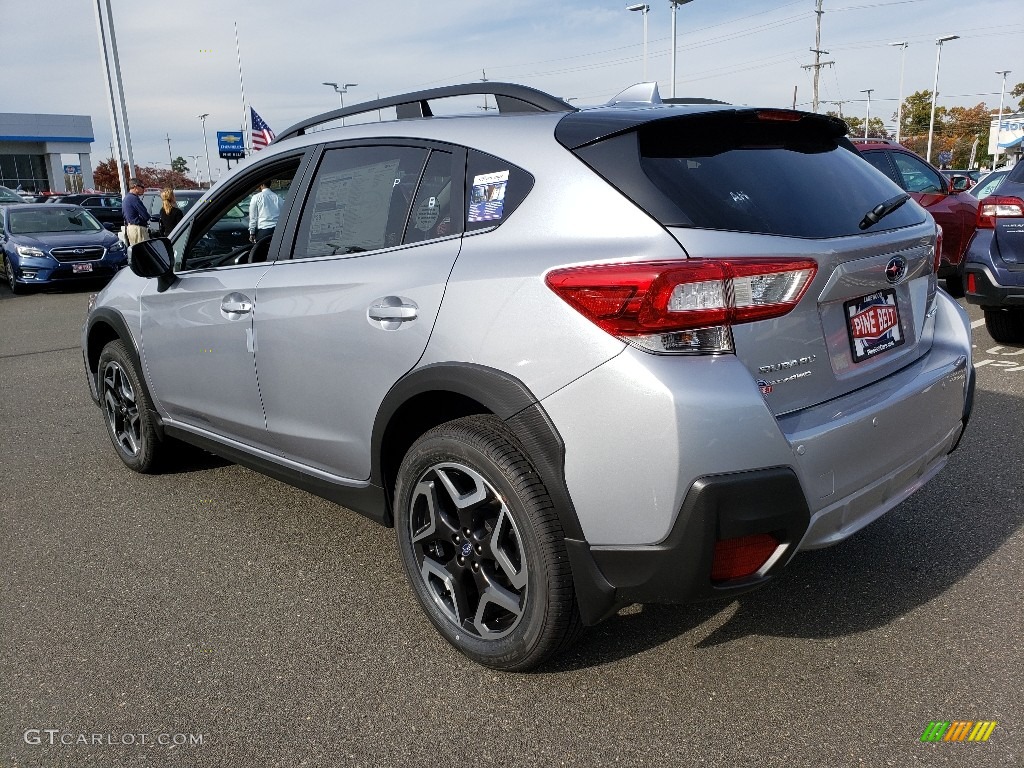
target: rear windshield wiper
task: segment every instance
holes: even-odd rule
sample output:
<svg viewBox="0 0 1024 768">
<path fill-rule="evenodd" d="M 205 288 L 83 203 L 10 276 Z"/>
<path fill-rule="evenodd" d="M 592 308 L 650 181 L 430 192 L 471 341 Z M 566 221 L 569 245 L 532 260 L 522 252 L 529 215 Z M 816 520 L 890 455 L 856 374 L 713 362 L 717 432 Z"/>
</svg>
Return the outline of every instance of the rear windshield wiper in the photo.
<svg viewBox="0 0 1024 768">
<path fill-rule="evenodd" d="M 897 210 L 910 199 L 910 194 L 903 193 L 881 203 L 865 214 L 859 224 L 860 229 L 865 230 L 878 222 L 883 218 Z"/>
</svg>

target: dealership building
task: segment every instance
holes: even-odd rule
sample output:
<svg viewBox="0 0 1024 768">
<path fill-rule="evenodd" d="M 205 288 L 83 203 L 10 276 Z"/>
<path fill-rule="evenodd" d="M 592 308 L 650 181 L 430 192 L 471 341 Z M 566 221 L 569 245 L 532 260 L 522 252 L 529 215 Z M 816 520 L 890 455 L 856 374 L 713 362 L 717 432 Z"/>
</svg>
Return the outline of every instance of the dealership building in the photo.
<svg viewBox="0 0 1024 768">
<path fill-rule="evenodd" d="M 65 170 L 62 155 L 77 155 L 78 161 L 72 165 L 80 166 L 81 183 L 78 188 L 89 189 L 94 187 L 90 151 L 94 136 L 90 116 L 69 115 L 0 113 L 0 185 L 12 189 L 66 191 Z"/>
</svg>

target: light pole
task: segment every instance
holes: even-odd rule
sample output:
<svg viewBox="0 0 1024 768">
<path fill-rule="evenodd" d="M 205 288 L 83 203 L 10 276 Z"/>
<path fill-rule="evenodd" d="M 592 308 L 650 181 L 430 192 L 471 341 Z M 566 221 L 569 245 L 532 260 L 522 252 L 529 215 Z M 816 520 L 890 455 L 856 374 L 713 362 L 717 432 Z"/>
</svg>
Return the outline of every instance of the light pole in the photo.
<svg viewBox="0 0 1024 768">
<path fill-rule="evenodd" d="M 334 82 L 323 82 L 322 84 L 333 88 L 339 95 L 341 108 L 344 108 L 344 95 L 350 87 L 357 87 L 359 84 L 347 83 L 340 85 Z M 342 119 L 343 125 L 345 124 L 344 116 Z"/>
<path fill-rule="evenodd" d="M 197 182 L 202 188 L 202 182 L 201 171 L 198 166 L 198 159 L 205 156 L 201 154 L 196 155 L 195 154 L 186 156 L 193 159 L 193 166 L 195 170 L 195 174 Z"/>
<path fill-rule="evenodd" d="M 931 163 L 931 154 L 933 142 L 934 124 L 937 94 L 942 45 L 945 42 L 960 38 L 959 35 L 949 35 L 936 39 L 937 55 L 934 80 L 929 129 L 926 160 Z"/>
<path fill-rule="evenodd" d="M 992 170 L 994 170 L 1000 153 L 999 139 L 1002 129 L 1001 125 L 1002 121 L 1006 75 L 1010 73 L 1010 70 L 996 71 L 996 74 L 1002 75 L 1002 82 L 1000 98 L 1000 102 L 997 125 L 997 129 L 994 153 L 993 158 Z"/>
<path fill-rule="evenodd" d="M 649 4 L 643 3 L 638 3 L 627 6 L 626 10 L 632 12 L 639 11 L 643 19 L 643 78 L 645 83 L 648 77 L 647 68 L 648 32 L 648 20 L 647 16 L 649 12 L 650 8 Z"/>
<path fill-rule="evenodd" d="M 677 7 L 693 1 L 691 0 L 669 0 L 672 7 L 672 21 L 671 25 L 672 35 L 671 67 L 672 71 L 671 78 L 671 97 L 676 98 L 676 32 L 677 26 L 676 15 Z"/>
<path fill-rule="evenodd" d="M 874 89 L 866 89 L 859 91 L 862 93 L 866 93 L 867 97 L 866 115 L 865 122 L 865 127 L 864 138 L 867 139 L 868 137 L 868 129 L 870 117 L 871 94 Z"/>
<path fill-rule="evenodd" d="M 899 143 L 901 138 L 902 112 L 902 98 L 904 79 L 905 51 L 908 46 L 907 40 L 889 43 L 890 46 L 900 46 L 902 50 L 901 57 L 899 96 L 897 118 L 897 123 L 896 142 Z"/>
<path fill-rule="evenodd" d="M 202 121 L 204 140 L 204 148 L 206 151 L 206 155 L 208 170 L 208 176 L 212 187 L 212 171 L 210 165 L 209 152 L 206 127 L 205 122 L 210 113 L 204 113 L 196 117 Z"/>
</svg>

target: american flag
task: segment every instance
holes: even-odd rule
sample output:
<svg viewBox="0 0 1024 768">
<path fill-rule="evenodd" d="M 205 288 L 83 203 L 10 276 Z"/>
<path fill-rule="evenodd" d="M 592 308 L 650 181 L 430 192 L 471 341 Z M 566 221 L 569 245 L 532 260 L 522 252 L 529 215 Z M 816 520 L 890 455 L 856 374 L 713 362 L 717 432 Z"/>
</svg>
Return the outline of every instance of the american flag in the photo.
<svg viewBox="0 0 1024 768">
<path fill-rule="evenodd" d="M 264 148 L 275 138 L 275 134 L 254 109 L 250 107 L 251 115 L 251 128 L 252 146 L 254 152 Z"/>
</svg>

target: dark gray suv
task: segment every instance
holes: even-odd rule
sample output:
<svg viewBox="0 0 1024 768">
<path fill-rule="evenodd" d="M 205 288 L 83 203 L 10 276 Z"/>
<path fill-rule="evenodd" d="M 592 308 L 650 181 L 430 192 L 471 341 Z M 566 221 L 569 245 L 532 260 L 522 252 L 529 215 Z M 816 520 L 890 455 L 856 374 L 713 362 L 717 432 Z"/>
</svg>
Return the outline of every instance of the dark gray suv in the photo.
<svg viewBox="0 0 1024 768">
<path fill-rule="evenodd" d="M 973 394 L 970 331 L 965 312 L 936 285 L 941 243 L 932 217 L 854 151 L 841 120 L 802 112 L 711 104 L 663 104 L 653 84 L 636 85 L 605 106 L 581 110 L 532 88 L 492 83 L 434 89 L 337 110 L 293 126 L 190 209 L 171 240 L 155 239 L 132 247 L 130 266 L 99 295 L 82 332 L 87 379 L 118 455 L 134 471 L 155 472 L 189 442 L 337 502 L 396 529 L 403 568 L 424 611 L 445 640 L 479 663 L 506 670 L 530 669 L 569 644 L 579 631 L 632 603 L 729 598 L 771 580 L 798 551 L 838 543 L 898 504 L 942 469 L 967 425 Z M 261 183 L 289 191 L 270 237 L 212 255 L 203 239 Z M 497 99 L 499 115 L 434 117 L 437 101 L 485 91 Z M 394 120 L 339 127 L 340 118 L 394 109 Z"/>
</svg>

